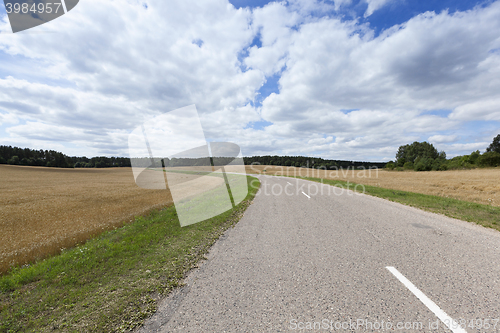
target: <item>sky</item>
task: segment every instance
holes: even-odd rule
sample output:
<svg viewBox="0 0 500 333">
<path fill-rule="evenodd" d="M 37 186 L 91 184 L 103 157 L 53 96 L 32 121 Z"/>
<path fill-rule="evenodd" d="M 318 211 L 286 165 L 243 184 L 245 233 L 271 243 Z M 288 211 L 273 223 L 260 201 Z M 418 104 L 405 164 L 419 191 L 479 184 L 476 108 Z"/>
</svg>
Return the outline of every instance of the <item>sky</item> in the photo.
<svg viewBox="0 0 500 333">
<path fill-rule="evenodd" d="M 0 4 L 0 145 L 57 150 L 71 156 L 128 156 L 128 136 L 136 128 L 152 117 L 195 104 L 206 139 L 211 142 L 233 142 L 241 147 L 243 155 L 297 155 L 335 159 L 369 161 L 393 161 L 399 146 L 417 141 L 428 141 L 451 157 L 484 150 L 500 132 L 500 1 L 428 0 L 293 0 L 280 2 L 232 0 L 82 0 L 70 13 L 40 26 L 13 35 L 4 7 Z"/>
</svg>

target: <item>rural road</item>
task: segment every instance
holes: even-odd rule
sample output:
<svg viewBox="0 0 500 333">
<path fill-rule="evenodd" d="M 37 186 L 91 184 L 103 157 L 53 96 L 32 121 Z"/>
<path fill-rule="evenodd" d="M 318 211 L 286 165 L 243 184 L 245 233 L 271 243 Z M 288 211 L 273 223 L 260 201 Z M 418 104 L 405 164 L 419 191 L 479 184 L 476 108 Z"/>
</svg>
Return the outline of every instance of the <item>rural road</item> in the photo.
<svg viewBox="0 0 500 333">
<path fill-rule="evenodd" d="M 191 272 L 184 287 L 175 292 L 161 303 L 158 312 L 137 332 L 325 332 L 332 331 L 355 332 L 500 332 L 500 233 L 469 223 L 425 212 L 377 198 L 337 189 L 335 194 L 330 186 L 291 178 L 259 176 L 263 187 L 238 224 L 227 232 L 214 246 L 202 266 Z M 463 328 L 448 329 L 444 323 L 449 320 L 464 324 Z"/>
</svg>

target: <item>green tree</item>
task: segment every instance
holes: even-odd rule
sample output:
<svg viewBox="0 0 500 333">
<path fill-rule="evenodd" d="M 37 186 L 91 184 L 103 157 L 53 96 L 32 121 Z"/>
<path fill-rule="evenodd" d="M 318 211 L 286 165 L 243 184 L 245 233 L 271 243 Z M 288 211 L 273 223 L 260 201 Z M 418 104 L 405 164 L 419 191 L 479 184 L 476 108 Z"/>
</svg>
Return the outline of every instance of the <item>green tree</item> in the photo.
<svg viewBox="0 0 500 333">
<path fill-rule="evenodd" d="M 469 155 L 469 163 L 473 164 L 477 164 L 476 163 L 480 156 L 481 155 L 479 150 L 478 150 L 474 152 Z"/>
<path fill-rule="evenodd" d="M 409 169 L 407 170 L 414 169 L 414 163 L 412 162 L 405 162 L 403 166 L 404 168 L 405 169 Z"/>
<path fill-rule="evenodd" d="M 433 145 L 427 142 L 413 142 L 415 143 L 400 146 L 396 155 L 396 166 L 405 168 L 406 169 L 414 169 L 415 171 L 419 171 L 442 170 L 441 166 L 446 162 L 446 153 L 443 151 L 439 152 Z"/>
<path fill-rule="evenodd" d="M 500 166 L 500 153 L 493 151 L 488 151 L 490 152 L 486 152 L 479 157 L 477 162 L 479 166 L 490 167 L 495 167 Z"/>
<path fill-rule="evenodd" d="M 429 158 L 423 157 L 417 157 L 416 161 L 415 159 L 414 170 L 417 171 L 428 171 L 432 170 L 432 164 L 435 160 Z"/>
<path fill-rule="evenodd" d="M 490 145 L 486 150 L 486 152 L 495 152 L 500 153 L 500 134 L 494 138 L 492 143 Z"/>
<path fill-rule="evenodd" d="M 12 165 L 17 165 L 21 162 L 20 161 L 18 156 L 12 156 L 11 160 L 10 158 L 8 162 L 8 163 Z"/>
<path fill-rule="evenodd" d="M 427 142 L 415 142 L 408 145 L 400 146 L 396 155 L 397 161 L 404 159 L 404 163 L 409 162 L 415 163 L 415 161 L 418 157 L 435 159 L 440 157 L 440 154 L 435 147 Z M 447 155 L 443 154 L 444 158 Z"/>
</svg>

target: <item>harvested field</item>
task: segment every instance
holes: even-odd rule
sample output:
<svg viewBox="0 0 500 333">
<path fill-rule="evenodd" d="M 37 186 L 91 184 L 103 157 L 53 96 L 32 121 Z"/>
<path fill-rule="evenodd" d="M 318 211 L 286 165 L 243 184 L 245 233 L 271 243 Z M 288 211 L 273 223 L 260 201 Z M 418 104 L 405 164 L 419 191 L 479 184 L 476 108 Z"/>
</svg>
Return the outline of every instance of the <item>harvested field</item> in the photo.
<svg viewBox="0 0 500 333">
<path fill-rule="evenodd" d="M 165 190 L 148 190 L 138 187 L 135 183 L 131 168 L 85 169 L 67 169 L 0 165 L 0 272 L 4 272 L 14 264 L 22 264 L 57 253 L 63 248 L 67 248 L 84 241 L 102 232 L 122 225 L 131 221 L 136 216 L 144 214 L 153 209 L 167 206 L 172 204 L 171 194 Z M 196 189 L 186 188 L 186 196 L 196 193 Z M 192 176 L 179 174 L 182 182 Z"/>
<path fill-rule="evenodd" d="M 418 172 L 410 171 L 362 170 L 323 170 L 303 168 L 272 166 L 252 165 L 254 166 L 246 166 L 247 173 L 262 173 L 276 175 L 281 175 L 311 177 L 349 181 L 360 184 L 376 186 L 391 189 L 434 195 L 495 206 L 500 207 L 500 168 L 442 171 Z"/>
</svg>

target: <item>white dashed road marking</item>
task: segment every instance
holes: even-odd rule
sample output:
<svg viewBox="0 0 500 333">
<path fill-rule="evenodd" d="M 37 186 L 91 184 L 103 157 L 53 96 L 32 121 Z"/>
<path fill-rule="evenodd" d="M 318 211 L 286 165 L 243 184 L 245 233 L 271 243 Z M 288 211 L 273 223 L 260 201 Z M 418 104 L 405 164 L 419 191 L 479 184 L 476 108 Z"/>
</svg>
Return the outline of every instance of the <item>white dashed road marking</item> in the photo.
<svg viewBox="0 0 500 333">
<path fill-rule="evenodd" d="M 422 292 L 411 282 L 399 272 L 396 268 L 392 267 L 386 267 L 391 273 L 411 291 L 414 295 L 436 315 L 452 332 L 457 333 L 468 333 L 458 325 L 458 323 L 449 316 L 442 310 L 430 299 Z"/>
</svg>

